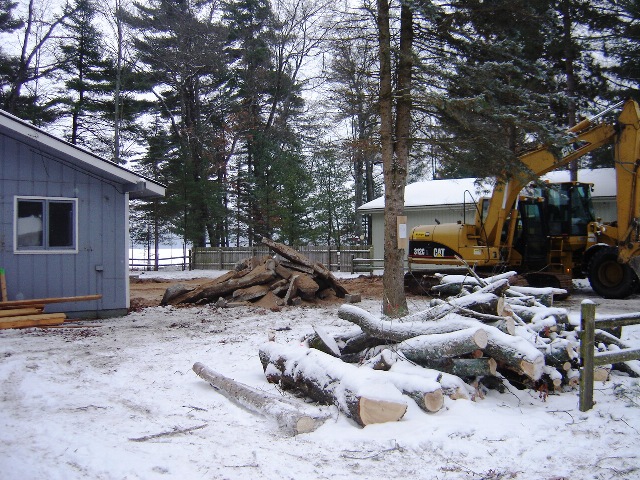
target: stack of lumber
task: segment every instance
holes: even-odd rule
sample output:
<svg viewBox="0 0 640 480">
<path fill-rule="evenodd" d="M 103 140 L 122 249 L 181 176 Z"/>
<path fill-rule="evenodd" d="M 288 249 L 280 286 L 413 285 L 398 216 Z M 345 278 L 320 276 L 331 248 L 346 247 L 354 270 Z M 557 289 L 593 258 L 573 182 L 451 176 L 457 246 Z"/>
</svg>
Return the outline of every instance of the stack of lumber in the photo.
<svg viewBox="0 0 640 480">
<path fill-rule="evenodd" d="M 240 262 L 235 269 L 194 289 L 190 289 L 182 284 L 167 288 L 161 305 L 194 304 L 206 304 L 213 303 L 221 307 L 227 307 L 246 304 L 246 302 L 258 303 L 262 306 L 275 307 L 300 304 L 303 300 L 312 301 L 318 298 L 322 299 L 334 295 L 343 298 L 349 294 L 332 273 L 320 263 L 313 262 L 293 249 L 264 237 L 261 241 L 277 254 L 276 258 L 269 256 L 253 257 Z"/>
<path fill-rule="evenodd" d="M 25 300 L 0 301 L 0 329 L 35 327 L 54 326 L 63 324 L 66 318 L 65 313 L 43 313 L 46 305 L 54 303 L 60 303 L 95 300 L 102 298 L 102 295 L 85 295 L 87 296 L 59 297 Z"/>
<path fill-rule="evenodd" d="M 505 390 L 508 382 L 512 387 L 536 389 L 544 399 L 549 392 L 571 391 L 577 387 L 580 364 L 578 326 L 569 321 L 567 310 L 550 305 L 554 295 L 564 293 L 555 289 L 510 286 L 508 279 L 511 273 L 491 278 L 442 278 L 442 291 L 458 291 L 457 295 L 443 299 L 433 299 L 430 308 L 400 319 L 382 318 L 354 305 L 342 304 L 337 315 L 357 326 L 333 336 L 318 328 L 306 338 L 303 346 L 282 345 L 272 342 L 260 348 L 259 354 L 267 379 L 283 388 L 298 392 L 320 403 L 337 405 L 340 411 L 360 424 L 400 420 L 405 410 L 403 396 L 413 399 L 424 411 L 433 412 L 443 407 L 442 398 L 459 399 L 479 399 L 487 389 Z M 638 361 L 596 369 L 595 378 L 605 381 L 613 367 L 633 375 L 639 374 Z M 620 340 L 601 331 L 597 336 L 596 349 L 619 349 Z"/>
</svg>

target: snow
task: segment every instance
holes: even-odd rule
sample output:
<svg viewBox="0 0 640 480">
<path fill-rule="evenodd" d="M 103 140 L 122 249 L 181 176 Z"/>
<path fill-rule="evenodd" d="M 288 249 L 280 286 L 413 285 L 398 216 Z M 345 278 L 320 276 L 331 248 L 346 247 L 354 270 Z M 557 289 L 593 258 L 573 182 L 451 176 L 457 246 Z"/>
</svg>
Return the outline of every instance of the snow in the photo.
<svg viewBox="0 0 640 480">
<path fill-rule="evenodd" d="M 479 189 L 475 178 L 433 180 L 417 182 L 406 185 L 404 208 L 425 206 L 444 205 L 460 205 L 465 201 L 474 203 L 467 191 L 476 199 L 482 196 L 488 196 L 493 190 L 493 186 L 485 182 L 480 184 Z M 616 177 L 614 168 L 605 168 L 603 169 L 580 169 L 578 175 L 579 182 L 594 183 L 592 197 L 616 197 Z M 570 181 L 570 171 L 550 171 L 540 179 L 555 183 Z M 359 207 L 360 211 L 380 210 L 384 209 L 384 196 L 381 196 Z"/>
<path fill-rule="evenodd" d="M 7 480 L 92 479 L 287 479 L 306 480 L 346 478 L 495 479 L 631 479 L 640 477 L 640 382 L 615 372 L 609 381 L 595 385 L 595 408 L 579 413 L 577 391 L 549 395 L 546 399 L 532 390 L 518 390 L 507 384 L 508 392 L 487 391 L 478 401 L 445 399 L 444 409 L 427 415 L 409 400 L 407 412 L 399 422 L 360 427 L 330 406 L 332 418 L 314 432 L 295 436 L 285 435 L 273 420 L 251 413 L 227 399 L 191 370 L 195 361 L 249 386 L 280 395 L 277 389 L 266 381 L 257 353 L 272 331 L 278 343 L 295 345 L 317 325 L 334 335 L 354 327 L 337 316 L 338 305 L 319 308 L 293 307 L 274 312 L 257 308 L 219 309 L 207 306 L 195 308 L 154 307 L 119 318 L 79 323 L 79 328 L 0 330 L 0 477 Z M 640 347 L 640 326 L 623 328 L 623 340 Z M 376 316 L 380 310 L 379 300 L 365 300 L 360 306 Z M 613 312 L 606 304 L 599 306 L 599 313 Z M 171 278 L 183 278 L 181 271 Z"/>
</svg>

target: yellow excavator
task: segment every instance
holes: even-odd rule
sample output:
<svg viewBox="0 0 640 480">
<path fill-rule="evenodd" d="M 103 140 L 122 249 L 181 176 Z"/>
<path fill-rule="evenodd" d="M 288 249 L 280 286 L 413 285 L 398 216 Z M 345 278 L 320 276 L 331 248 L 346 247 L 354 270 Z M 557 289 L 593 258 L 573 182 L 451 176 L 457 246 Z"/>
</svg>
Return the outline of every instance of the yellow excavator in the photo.
<svg viewBox="0 0 640 480">
<path fill-rule="evenodd" d="M 620 103 L 591 118 L 584 120 L 567 131 L 566 141 L 563 145 L 546 146 L 525 153 L 518 158 L 522 164 L 517 173 L 497 178 L 491 198 L 479 201 L 474 223 L 424 225 L 413 228 L 409 238 L 408 258 L 410 275 L 419 270 L 421 265 L 457 266 L 466 264 L 476 269 L 494 272 L 504 269 L 513 269 L 523 274 L 531 285 L 569 287 L 571 278 L 588 278 L 594 291 L 605 298 L 626 298 L 638 288 L 640 272 L 640 108 L 635 100 Z M 571 182 L 549 185 L 528 192 L 525 188 L 548 172 L 565 167 L 588 153 L 610 144 L 614 146 L 617 198 L 617 220 L 605 225 L 593 216 L 590 184 Z M 603 117 L 622 106 L 621 112 L 616 122 L 602 121 Z"/>
</svg>

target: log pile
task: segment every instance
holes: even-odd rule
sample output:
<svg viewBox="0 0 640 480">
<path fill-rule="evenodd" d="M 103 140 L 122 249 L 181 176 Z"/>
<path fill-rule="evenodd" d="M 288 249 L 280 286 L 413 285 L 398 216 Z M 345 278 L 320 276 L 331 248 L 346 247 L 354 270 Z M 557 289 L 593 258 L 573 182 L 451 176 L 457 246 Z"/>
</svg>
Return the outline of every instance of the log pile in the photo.
<svg viewBox="0 0 640 480">
<path fill-rule="evenodd" d="M 235 269 L 194 289 L 190 289 L 182 285 L 173 286 L 166 290 L 161 305 L 193 304 L 206 304 L 213 303 L 221 307 L 229 307 L 251 303 L 257 303 L 262 306 L 275 308 L 287 305 L 298 305 L 305 301 L 312 301 L 335 295 L 343 299 L 350 294 L 326 267 L 319 263 L 313 262 L 293 249 L 263 236 L 262 240 L 277 256 L 253 257 L 238 263 Z"/>
<path fill-rule="evenodd" d="M 339 317 L 356 325 L 344 333 L 332 336 L 319 329 L 304 339 L 305 345 L 292 347 L 271 342 L 260 348 L 259 354 L 267 380 L 324 404 L 334 404 L 345 414 L 361 425 L 377 422 L 398 420 L 404 413 L 402 397 L 410 397 L 426 412 L 436 412 L 442 407 L 444 396 L 453 399 L 477 399 L 489 389 L 505 390 L 505 380 L 517 388 L 537 389 L 543 399 L 549 392 L 560 392 L 577 388 L 580 363 L 577 325 L 572 324 L 565 309 L 552 307 L 553 296 L 564 292 L 547 288 L 522 288 L 509 286 L 510 273 L 494 278 L 455 282 L 443 277 L 440 292 L 458 283 L 456 297 L 432 300 L 430 308 L 400 319 L 381 318 L 355 305 L 343 304 L 338 311 Z M 605 381 L 613 367 L 635 376 L 639 375 L 638 361 L 600 368 L 595 373 L 597 380 Z M 597 335 L 596 349 L 614 350 L 620 347 L 620 339 L 601 331 Z"/>
</svg>

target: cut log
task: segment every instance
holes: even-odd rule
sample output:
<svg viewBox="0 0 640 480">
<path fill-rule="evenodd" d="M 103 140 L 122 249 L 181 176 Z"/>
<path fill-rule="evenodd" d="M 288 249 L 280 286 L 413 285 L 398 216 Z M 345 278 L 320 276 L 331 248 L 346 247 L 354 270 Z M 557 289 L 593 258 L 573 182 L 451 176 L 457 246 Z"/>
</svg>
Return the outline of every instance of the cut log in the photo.
<svg viewBox="0 0 640 480">
<path fill-rule="evenodd" d="M 319 289 L 319 286 L 317 282 L 315 282 L 311 276 L 305 274 L 301 274 L 297 276 L 296 285 L 297 291 L 300 296 L 305 300 L 312 300 L 315 298 L 316 294 Z"/>
<path fill-rule="evenodd" d="M 216 301 L 220 297 L 230 294 L 237 289 L 258 285 L 265 284 L 276 278 L 276 272 L 264 264 L 257 267 L 245 275 L 238 277 L 231 278 L 223 282 L 210 282 L 201 286 L 190 292 L 175 298 L 171 302 L 172 305 L 186 303 L 196 303 L 203 302 L 208 303 Z"/>
<path fill-rule="evenodd" d="M 266 237 L 261 238 L 262 243 L 266 245 L 272 250 L 287 259 L 296 264 L 301 265 L 312 270 L 312 272 L 329 282 L 330 286 L 334 289 L 338 297 L 343 298 L 349 292 L 344 288 L 333 274 L 324 266 L 322 264 L 313 262 L 303 255 L 299 254 L 296 250 L 283 244 L 274 241 Z"/>
<path fill-rule="evenodd" d="M 485 314 L 490 314 L 498 317 L 502 317 L 504 306 L 504 301 L 500 299 L 509 285 L 507 280 L 500 280 L 484 287 L 473 293 L 459 297 L 449 299 L 445 302 L 437 305 L 427 310 L 404 317 L 402 321 L 410 322 L 415 321 L 428 321 L 435 320 L 457 309 L 462 309 L 471 310 Z"/>
<path fill-rule="evenodd" d="M 499 365 L 503 365 L 512 370 L 525 375 L 533 380 L 537 380 L 541 377 L 544 364 L 544 355 L 530 342 L 524 338 L 516 336 L 511 336 L 491 327 L 487 326 L 485 328 L 488 335 L 488 341 L 484 351 L 488 356 L 495 359 Z"/>
<path fill-rule="evenodd" d="M 487 345 L 487 334 L 484 329 L 486 327 L 475 327 L 448 333 L 417 336 L 399 343 L 392 347 L 395 350 L 399 351 L 408 359 L 417 363 L 428 362 L 445 358 L 457 357 L 463 355 L 468 354 L 478 349 L 484 349 Z"/>
<path fill-rule="evenodd" d="M 320 326 L 312 326 L 315 332 L 318 340 L 312 346 L 310 343 L 310 346 L 324 352 L 329 354 L 335 357 L 340 357 L 341 353 L 338 345 L 334 338 Z"/>
<path fill-rule="evenodd" d="M 228 398 L 253 412 L 274 418 L 282 429 L 288 433 L 294 435 L 314 431 L 329 418 L 329 414 L 311 406 L 297 402 L 259 390 L 235 381 L 216 372 L 198 362 L 193 365 L 193 369 L 196 374 L 211 384 L 215 389 Z"/>
<path fill-rule="evenodd" d="M 562 371 L 567 371 L 573 368 L 579 368 L 579 355 L 577 351 L 578 345 L 566 339 L 558 338 L 549 343 L 539 346 L 539 350 L 544 354 L 545 360 L 545 364 L 556 368 Z"/>
<path fill-rule="evenodd" d="M 301 347 L 280 345 L 272 342 L 264 345 L 258 351 L 267 379 L 271 382 L 280 384 L 283 388 L 296 390 L 323 404 L 334 404 L 346 415 L 360 425 L 365 426 L 369 424 L 396 421 L 402 418 L 406 411 L 407 405 L 406 400 L 397 388 L 379 376 L 379 372 L 365 371 L 317 350 Z"/>
<path fill-rule="evenodd" d="M 234 301 L 239 302 L 256 300 L 266 295 L 269 291 L 269 286 L 265 285 L 255 285 L 250 287 L 238 289 L 235 290 L 232 295 Z"/>
<path fill-rule="evenodd" d="M 299 275 L 295 275 L 291 277 L 289 285 L 286 293 L 284 297 L 284 304 L 287 305 L 289 304 L 291 299 L 297 294 L 297 288 L 296 284 L 297 280 L 299 277 Z"/>
<path fill-rule="evenodd" d="M 497 363 L 493 358 L 485 357 L 477 358 L 450 358 L 426 363 L 426 367 L 448 373 L 463 378 L 485 376 L 495 376 L 497 373 Z"/>
<path fill-rule="evenodd" d="M 475 320 L 452 314 L 438 320 L 426 322 L 415 321 L 411 322 L 392 320 L 383 320 L 356 306 L 344 303 L 338 310 L 338 316 L 342 319 L 349 321 L 361 327 L 363 331 L 371 337 L 380 338 L 395 342 L 399 342 L 422 335 L 449 333 L 470 328 L 478 328 L 483 325 Z"/>
<path fill-rule="evenodd" d="M 470 399 L 474 389 L 463 381 L 460 377 L 432 369 L 420 367 L 410 362 L 402 356 L 388 349 L 381 353 L 387 357 L 385 361 L 390 365 L 389 372 L 403 373 L 437 381 L 441 386 L 443 394 L 454 400 L 461 399 Z"/>
<path fill-rule="evenodd" d="M 433 413 L 438 411 L 444 406 L 444 395 L 440 384 L 436 380 L 409 374 L 397 372 L 386 372 L 383 377 L 395 385 L 397 389 L 414 400 L 419 407 L 426 412 Z"/>
</svg>

